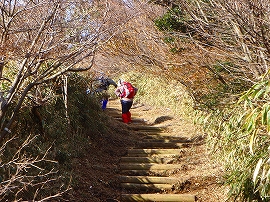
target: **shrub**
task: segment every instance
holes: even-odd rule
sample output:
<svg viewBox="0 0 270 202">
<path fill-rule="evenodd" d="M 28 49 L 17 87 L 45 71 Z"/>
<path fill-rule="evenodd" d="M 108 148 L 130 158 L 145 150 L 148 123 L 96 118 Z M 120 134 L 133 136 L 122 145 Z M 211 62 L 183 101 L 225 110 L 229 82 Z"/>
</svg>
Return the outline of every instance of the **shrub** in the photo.
<svg viewBox="0 0 270 202">
<path fill-rule="evenodd" d="M 92 133 L 99 133 L 99 131 L 106 131 L 106 127 L 103 125 L 106 118 L 102 115 L 100 106 L 96 97 L 88 95 L 85 92 L 88 80 L 84 77 L 75 73 L 68 76 L 68 93 L 67 108 L 65 108 L 65 103 L 62 95 L 62 91 L 57 88 L 50 94 L 54 96 L 44 105 L 38 107 L 36 113 L 38 113 L 40 120 L 36 120 L 37 117 L 33 116 L 32 106 L 22 108 L 13 127 L 12 131 L 15 136 L 6 142 L 0 149 L 1 160 L 0 169 L 0 178 L 1 182 L 0 197 L 1 201 L 4 200 L 12 201 L 21 200 L 40 200 L 44 198 L 59 198 L 64 192 L 68 191 L 71 185 L 70 176 L 72 176 L 72 169 L 71 162 L 72 158 L 79 156 L 88 145 L 88 136 Z M 61 81 L 57 81 L 61 84 Z"/>
</svg>

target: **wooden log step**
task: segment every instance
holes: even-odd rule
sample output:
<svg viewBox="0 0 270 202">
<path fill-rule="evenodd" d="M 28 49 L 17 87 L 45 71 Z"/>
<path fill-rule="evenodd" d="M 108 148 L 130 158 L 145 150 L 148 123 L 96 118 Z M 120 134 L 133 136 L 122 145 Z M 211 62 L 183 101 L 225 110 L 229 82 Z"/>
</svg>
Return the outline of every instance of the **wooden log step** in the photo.
<svg viewBox="0 0 270 202">
<path fill-rule="evenodd" d="M 181 153 L 182 149 L 128 149 L 128 156 L 132 154 L 147 154 L 151 155 L 156 154 L 173 154 L 177 155 Z"/>
<path fill-rule="evenodd" d="M 112 117 L 115 118 L 120 117 L 118 118 L 122 118 L 122 116 L 121 111 L 108 111 L 110 112 L 106 112 Z M 133 112 L 132 116 L 135 117 L 137 115 L 138 117 L 138 114 L 134 114 Z"/>
<path fill-rule="evenodd" d="M 172 161 L 177 158 L 173 157 L 165 157 L 154 156 L 150 157 L 121 157 L 121 158 L 120 162 L 123 163 L 155 163 L 164 164 L 172 162 Z"/>
<path fill-rule="evenodd" d="M 172 185 L 177 183 L 181 181 L 180 180 L 179 178 L 168 177 L 164 177 L 146 176 L 120 176 L 119 180 L 120 178 L 121 183 L 128 183 L 151 184 L 170 184 Z"/>
<path fill-rule="evenodd" d="M 136 146 L 136 148 L 182 148 L 186 146 L 182 144 L 184 143 L 180 143 L 166 142 L 139 142 Z"/>
<path fill-rule="evenodd" d="M 169 176 L 167 169 L 166 171 L 160 170 L 150 170 L 152 171 L 146 170 L 121 170 L 121 172 L 123 175 L 136 176 L 158 176 L 167 177 Z"/>
<path fill-rule="evenodd" d="M 155 138 L 162 137 L 173 137 L 177 138 L 175 137 L 181 138 L 181 136 L 177 136 L 173 135 L 170 133 L 162 131 L 161 132 L 151 131 L 147 131 L 147 130 L 144 132 L 146 137 L 151 137 Z"/>
<path fill-rule="evenodd" d="M 160 132 L 163 131 L 163 128 L 161 127 L 148 126 L 138 125 L 132 126 L 134 125 L 131 125 L 127 127 L 130 128 L 128 129 L 139 131 L 147 131 L 151 132 L 156 131 Z"/>
<path fill-rule="evenodd" d="M 145 164 L 139 163 L 126 164 L 120 163 L 119 166 L 121 170 L 150 170 L 148 171 L 155 170 L 170 170 L 181 169 L 182 165 L 178 164 L 164 164 L 146 163 Z"/>
<path fill-rule="evenodd" d="M 129 183 L 122 183 L 120 184 L 122 188 L 127 189 L 145 190 L 149 191 L 149 190 L 153 191 L 168 190 L 172 189 L 173 187 L 173 185 L 167 184 L 145 184 Z"/>
<path fill-rule="evenodd" d="M 155 154 L 141 153 L 142 154 L 138 153 L 134 153 L 132 154 L 128 154 L 127 158 L 128 157 L 155 157 L 159 158 L 157 157 L 164 158 L 168 158 L 166 157 L 171 158 L 177 158 L 181 155 L 179 153 L 177 154 Z"/>
<path fill-rule="evenodd" d="M 121 201 L 128 202 L 194 202 L 196 201 L 196 197 L 195 195 L 185 194 L 122 194 L 121 197 Z"/>
<path fill-rule="evenodd" d="M 146 136 L 146 137 L 142 139 L 142 141 L 147 142 L 165 142 L 180 143 L 191 143 L 192 141 L 188 139 L 177 137 L 152 137 Z"/>
</svg>

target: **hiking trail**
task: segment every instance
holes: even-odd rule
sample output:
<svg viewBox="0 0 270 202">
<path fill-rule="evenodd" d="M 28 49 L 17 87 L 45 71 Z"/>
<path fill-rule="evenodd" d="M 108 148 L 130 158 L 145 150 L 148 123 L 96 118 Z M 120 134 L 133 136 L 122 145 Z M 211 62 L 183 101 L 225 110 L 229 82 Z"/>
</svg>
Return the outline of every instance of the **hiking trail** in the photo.
<svg viewBox="0 0 270 202">
<path fill-rule="evenodd" d="M 128 148 L 126 154 L 122 156 L 118 164 L 119 172 L 118 176 L 122 192 L 120 198 L 120 202 L 139 201 L 158 201 L 163 202 L 172 201 L 177 202 L 210 201 L 225 201 L 219 182 L 220 178 L 219 174 L 220 170 L 218 166 L 211 162 L 205 148 L 205 143 L 203 134 L 195 128 L 193 124 L 178 117 L 174 117 L 169 109 L 155 109 L 151 107 L 140 104 L 134 104 L 131 109 L 132 119 L 132 123 L 127 125 L 130 131 L 135 132 L 139 135 L 140 140 L 135 143 L 134 147 Z M 119 100 L 110 100 L 107 110 L 108 115 L 121 122 L 121 106 Z"/>
</svg>

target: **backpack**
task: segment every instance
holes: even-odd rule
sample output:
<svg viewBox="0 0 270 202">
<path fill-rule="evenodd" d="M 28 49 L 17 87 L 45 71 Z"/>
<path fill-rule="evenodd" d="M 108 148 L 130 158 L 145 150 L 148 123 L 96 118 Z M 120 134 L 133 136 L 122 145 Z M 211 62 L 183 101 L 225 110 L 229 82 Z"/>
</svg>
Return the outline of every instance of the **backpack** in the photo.
<svg viewBox="0 0 270 202">
<path fill-rule="evenodd" d="M 121 98 L 132 98 L 136 95 L 137 91 L 137 87 L 136 89 L 134 86 L 133 87 L 131 83 L 127 82 L 122 82 L 123 87 L 123 91 L 121 95 Z"/>
</svg>

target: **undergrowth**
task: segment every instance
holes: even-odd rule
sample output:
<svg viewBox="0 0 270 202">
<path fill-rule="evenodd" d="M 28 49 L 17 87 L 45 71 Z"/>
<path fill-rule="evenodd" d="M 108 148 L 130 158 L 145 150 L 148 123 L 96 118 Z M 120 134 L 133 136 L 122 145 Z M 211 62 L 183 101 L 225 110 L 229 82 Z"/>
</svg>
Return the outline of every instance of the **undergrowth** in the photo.
<svg viewBox="0 0 270 202">
<path fill-rule="evenodd" d="M 269 145 L 270 141 L 269 137 L 270 125 L 270 114 L 269 97 L 268 93 L 270 88 L 270 84 L 268 80 L 257 83 L 248 90 L 244 92 L 237 103 L 229 105 L 225 108 L 206 113 L 202 111 L 198 113 L 197 123 L 202 124 L 208 135 L 208 147 L 214 157 L 222 163 L 225 170 L 224 181 L 230 188 L 229 196 L 232 201 L 269 201 L 270 187 Z"/>
<path fill-rule="evenodd" d="M 37 107 L 33 112 L 33 106 L 25 106 L 21 111 L 17 118 L 16 123 L 12 129 L 14 136 L 8 138 L 0 150 L 1 159 L 0 174 L 1 189 L 0 190 L 0 197 L 1 201 L 31 200 L 37 200 L 63 197 L 72 188 L 75 179 L 74 172 L 71 165 L 72 159 L 78 157 L 83 154 L 90 143 L 89 137 L 92 134 L 109 133 L 106 123 L 107 118 L 101 111 L 100 103 L 95 96 L 87 95 L 85 92 L 88 80 L 79 74 L 71 74 L 68 79 L 68 100 L 67 109 L 65 108 L 62 91 L 58 89 L 55 90 L 53 98 L 44 105 Z"/>
</svg>

